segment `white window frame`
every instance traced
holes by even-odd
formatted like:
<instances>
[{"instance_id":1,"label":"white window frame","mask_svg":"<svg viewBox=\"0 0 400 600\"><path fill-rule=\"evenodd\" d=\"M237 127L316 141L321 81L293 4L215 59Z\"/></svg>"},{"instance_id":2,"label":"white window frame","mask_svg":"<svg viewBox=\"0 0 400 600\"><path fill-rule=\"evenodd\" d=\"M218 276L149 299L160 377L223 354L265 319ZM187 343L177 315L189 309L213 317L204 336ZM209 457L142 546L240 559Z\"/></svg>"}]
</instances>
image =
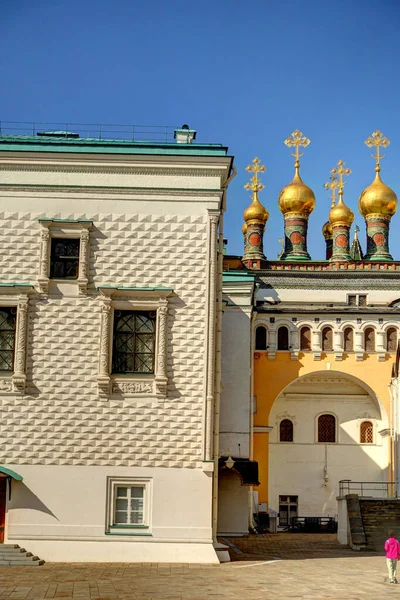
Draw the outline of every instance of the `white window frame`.
<instances>
[{"instance_id":1,"label":"white window frame","mask_svg":"<svg viewBox=\"0 0 400 600\"><path fill-rule=\"evenodd\" d=\"M109 476L107 479L106 518L106 534L119 535L148 536L152 535L151 529L152 525L152 506L153 484L152 478L138 477L133 478L129 477L119 477ZM143 488L143 524L115 524L115 511L117 487L139 487Z\"/></svg>"},{"instance_id":2,"label":"white window frame","mask_svg":"<svg viewBox=\"0 0 400 600\"><path fill-rule=\"evenodd\" d=\"M39 219L41 244L39 266L38 285L42 293L48 293L50 281L62 282L72 284L77 283L80 293L87 294L89 263L90 233L93 223L91 220L81 219L74 221L59 219L44 219ZM50 279L51 243L51 238L68 239L80 239L78 270L78 279Z\"/></svg>"},{"instance_id":3,"label":"white window frame","mask_svg":"<svg viewBox=\"0 0 400 600\"><path fill-rule=\"evenodd\" d=\"M98 388L100 396L107 396L112 395L125 398L146 398L150 400L156 398L166 398L168 381L167 372L168 299L174 290L167 288L140 289L117 287L100 287L101 319L99 358ZM155 362L154 374L141 374L137 373L117 374L112 373L113 328L114 323L114 310L144 311L156 311Z\"/></svg>"}]
</instances>

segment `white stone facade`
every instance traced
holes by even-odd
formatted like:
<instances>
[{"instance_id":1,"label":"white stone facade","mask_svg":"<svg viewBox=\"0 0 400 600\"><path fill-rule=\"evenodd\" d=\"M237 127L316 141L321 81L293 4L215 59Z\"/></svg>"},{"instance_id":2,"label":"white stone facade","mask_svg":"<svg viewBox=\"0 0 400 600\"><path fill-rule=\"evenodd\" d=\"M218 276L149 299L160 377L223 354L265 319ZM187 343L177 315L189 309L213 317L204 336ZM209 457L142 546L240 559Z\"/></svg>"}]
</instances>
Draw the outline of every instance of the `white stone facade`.
<instances>
[{"instance_id":1,"label":"white stone facade","mask_svg":"<svg viewBox=\"0 0 400 600\"><path fill-rule=\"evenodd\" d=\"M4 249L0 256L0 303L5 306L18 304L17 343L14 373L0 373L0 396L2 465L21 474L23 482L14 482L6 514L5 540L25 546L47 561L216 561L211 534L212 479L204 466L207 431L207 381L214 376L214 364L209 365L209 337L214 331L208 320L210 291L215 289L217 273L210 274L210 261L216 252L218 223L231 161L222 147L207 147L199 154L192 145L178 157L162 148L139 154L134 145L122 155L105 147L103 155L93 154L90 148L75 154L72 142L54 152L30 139L24 153L0 141L0 239ZM153 376L113 375L111 369L113 311L118 309L153 309L157 315L155 372ZM106 535L106 478L120 477L150 481L147 507L151 506L146 535ZM50 237L80 237L79 275L77 280L52 280L49 276ZM23 344L26 356L18 355Z\"/></svg>"}]
</instances>

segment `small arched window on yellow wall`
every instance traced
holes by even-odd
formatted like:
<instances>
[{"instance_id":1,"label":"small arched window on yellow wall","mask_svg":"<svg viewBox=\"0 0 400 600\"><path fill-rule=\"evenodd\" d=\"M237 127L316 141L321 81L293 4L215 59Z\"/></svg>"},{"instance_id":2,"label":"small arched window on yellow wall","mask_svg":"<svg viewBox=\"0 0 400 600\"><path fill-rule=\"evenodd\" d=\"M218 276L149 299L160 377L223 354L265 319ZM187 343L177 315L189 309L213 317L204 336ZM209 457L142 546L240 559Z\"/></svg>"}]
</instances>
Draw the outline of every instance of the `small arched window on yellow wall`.
<instances>
[{"instance_id":1,"label":"small arched window on yellow wall","mask_svg":"<svg viewBox=\"0 0 400 600\"><path fill-rule=\"evenodd\" d=\"M373 442L373 423L370 421L365 421L361 423L360 430L360 443L368 443L372 444Z\"/></svg>"},{"instance_id":2,"label":"small arched window on yellow wall","mask_svg":"<svg viewBox=\"0 0 400 600\"><path fill-rule=\"evenodd\" d=\"M289 419L283 419L280 423L280 442L293 442L293 422Z\"/></svg>"},{"instance_id":3,"label":"small arched window on yellow wall","mask_svg":"<svg viewBox=\"0 0 400 600\"><path fill-rule=\"evenodd\" d=\"M364 334L364 348L366 352L374 352L375 350L375 330L371 327L369 327L365 329Z\"/></svg>"},{"instance_id":4,"label":"small arched window on yellow wall","mask_svg":"<svg viewBox=\"0 0 400 600\"><path fill-rule=\"evenodd\" d=\"M332 352L333 350L333 333L331 328L329 327L324 327L322 331L322 350L326 352Z\"/></svg>"},{"instance_id":5,"label":"small arched window on yellow wall","mask_svg":"<svg viewBox=\"0 0 400 600\"><path fill-rule=\"evenodd\" d=\"M280 350L288 350L289 348L289 333L287 327L283 326L280 326L278 330L278 344L277 349Z\"/></svg>"},{"instance_id":6,"label":"small arched window on yellow wall","mask_svg":"<svg viewBox=\"0 0 400 600\"><path fill-rule=\"evenodd\" d=\"M300 333L300 349L303 351L311 351L311 329L308 327L302 327Z\"/></svg>"},{"instance_id":7,"label":"small arched window on yellow wall","mask_svg":"<svg viewBox=\"0 0 400 600\"><path fill-rule=\"evenodd\" d=\"M347 352L352 352L353 350L353 340L354 336L352 327L346 327L344 331L344 351Z\"/></svg>"},{"instance_id":8,"label":"small arched window on yellow wall","mask_svg":"<svg viewBox=\"0 0 400 600\"><path fill-rule=\"evenodd\" d=\"M255 349L258 350L266 350L267 344L267 331L265 327L264 326L260 326L256 328L255 345Z\"/></svg>"},{"instance_id":9,"label":"small arched window on yellow wall","mask_svg":"<svg viewBox=\"0 0 400 600\"><path fill-rule=\"evenodd\" d=\"M387 329L387 337L386 350L389 352L396 352L397 348L397 329L393 327Z\"/></svg>"},{"instance_id":10,"label":"small arched window on yellow wall","mask_svg":"<svg viewBox=\"0 0 400 600\"><path fill-rule=\"evenodd\" d=\"M336 419L334 415L328 414L324 414L319 416L318 421L318 443L332 443L336 442Z\"/></svg>"}]
</instances>

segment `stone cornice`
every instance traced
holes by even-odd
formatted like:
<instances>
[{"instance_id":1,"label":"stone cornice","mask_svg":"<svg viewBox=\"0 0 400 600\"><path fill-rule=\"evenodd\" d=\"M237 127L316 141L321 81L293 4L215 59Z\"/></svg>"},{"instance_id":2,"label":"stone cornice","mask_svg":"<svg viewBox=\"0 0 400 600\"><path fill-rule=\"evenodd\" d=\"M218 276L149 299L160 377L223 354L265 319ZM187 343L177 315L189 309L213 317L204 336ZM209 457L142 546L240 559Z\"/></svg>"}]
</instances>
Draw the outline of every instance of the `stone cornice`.
<instances>
[{"instance_id":1,"label":"stone cornice","mask_svg":"<svg viewBox=\"0 0 400 600\"><path fill-rule=\"evenodd\" d=\"M127 187L103 186L76 186L52 185L0 184L0 191L24 192L29 193L35 192L40 193L56 192L58 196L60 193L69 194L88 194L115 195L119 194L121 195L140 196L143 200L143 195L152 196L156 196L161 200L165 200L165 197L177 197L206 198L213 197L222 198L223 191L219 189L165 188Z\"/></svg>"},{"instance_id":2,"label":"stone cornice","mask_svg":"<svg viewBox=\"0 0 400 600\"><path fill-rule=\"evenodd\" d=\"M152 176L174 176L197 177L220 177L222 169L211 168L209 167L197 168L182 166L173 168L166 166L155 167L135 166L125 166L117 165L113 166L95 165L90 164L84 165L75 164L69 165L58 163L28 163L22 162L18 163L10 162L0 162L0 171L33 172L73 173L94 174L126 175L139 176L137 175Z\"/></svg>"}]
</instances>

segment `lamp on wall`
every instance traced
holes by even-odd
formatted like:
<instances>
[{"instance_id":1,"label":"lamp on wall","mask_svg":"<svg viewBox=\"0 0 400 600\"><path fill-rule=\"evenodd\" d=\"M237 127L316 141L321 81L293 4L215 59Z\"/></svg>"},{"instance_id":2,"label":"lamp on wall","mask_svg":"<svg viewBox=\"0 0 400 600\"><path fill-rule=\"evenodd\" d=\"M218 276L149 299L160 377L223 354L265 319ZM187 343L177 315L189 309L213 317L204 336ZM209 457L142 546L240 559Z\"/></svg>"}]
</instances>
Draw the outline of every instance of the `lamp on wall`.
<instances>
[{"instance_id":1,"label":"lamp on wall","mask_svg":"<svg viewBox=\"0 0 400 600\"><path fill-rule=\"evenodd\" d=\"M324 472L324 486L326 487L329 481L329 477L327 469L325 467Z\"/></svg>"},{"instance_id":2,"label":"lamp on wall","mask_svg":"<svg viewBox=\"0 0 400 600\"><path fill-rule=\"evenodd\" d=\"M225 461L225 465L227 468L232 469L234 465L235 461L233 460L231 456L229 456L229 458Z\"/></svg>"}]
</instances>

